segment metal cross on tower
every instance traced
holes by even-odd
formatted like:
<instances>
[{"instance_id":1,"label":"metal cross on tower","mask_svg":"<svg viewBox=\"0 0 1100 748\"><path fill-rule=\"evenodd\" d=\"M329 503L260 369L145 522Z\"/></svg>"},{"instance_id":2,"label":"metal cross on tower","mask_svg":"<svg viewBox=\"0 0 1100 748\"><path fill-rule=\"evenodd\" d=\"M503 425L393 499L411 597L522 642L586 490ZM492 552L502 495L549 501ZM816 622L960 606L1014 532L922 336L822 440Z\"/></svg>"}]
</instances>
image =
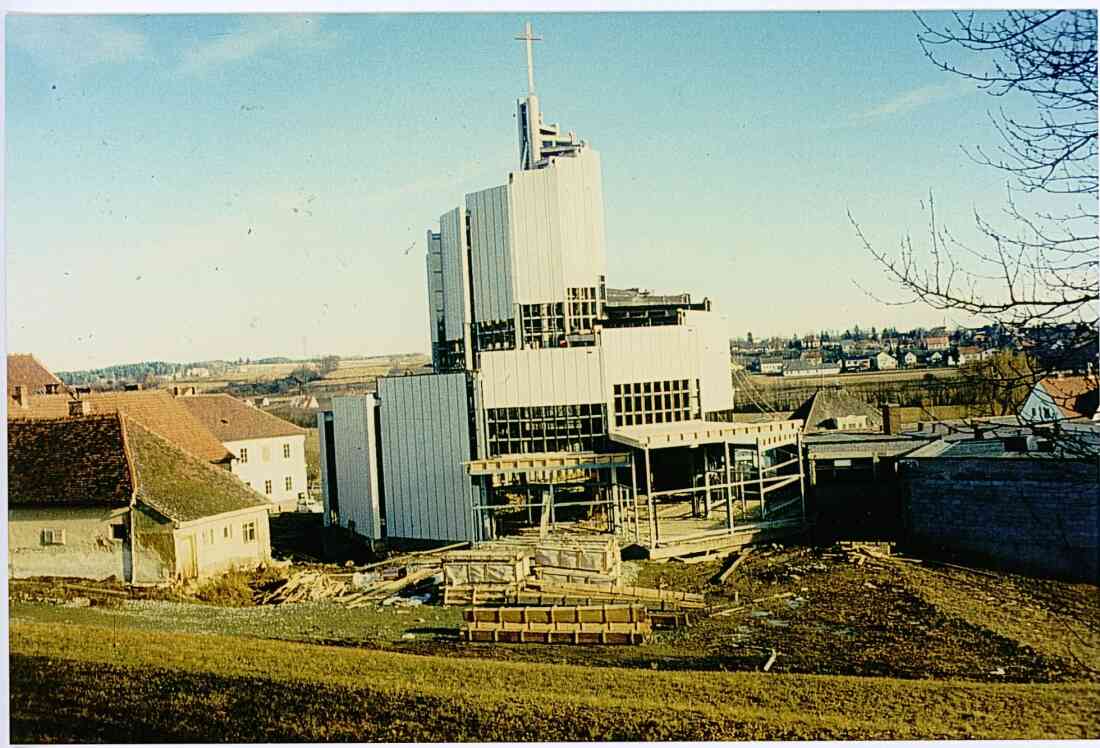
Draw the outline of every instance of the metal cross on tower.
<instances>
[{"instance_id":1,"label":"metal cross on tower","mask_svg":"<svg viewBox=\"0 0 1100 748\"><path fill-rule=\"evenodd\" d=\"M528 77L528 94L533 96L535 92L533 70L533 41L542 41L542 38L533 35L532 27L530 22L526 22L523 35L515 37L515 39L526 42L527 65Z\"/></svg>"}]
</instances>

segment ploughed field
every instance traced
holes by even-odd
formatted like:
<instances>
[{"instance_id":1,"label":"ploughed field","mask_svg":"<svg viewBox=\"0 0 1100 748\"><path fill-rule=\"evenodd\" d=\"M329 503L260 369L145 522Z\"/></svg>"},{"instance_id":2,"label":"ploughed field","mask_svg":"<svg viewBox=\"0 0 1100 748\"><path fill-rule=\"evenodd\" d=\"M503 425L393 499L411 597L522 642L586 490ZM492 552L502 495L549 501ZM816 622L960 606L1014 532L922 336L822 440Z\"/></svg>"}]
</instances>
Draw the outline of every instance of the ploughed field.
<instances>
[{"instance_id":1,"label":"ploughed field","mask_svg":"<svg viewBox=\"0 0 1100 748\"><path fill-rule=\"evenodd\" d=\"M1095 737L1100 731L1100 603L1096 587L893 560L855 560L830 550L791 547L755 551L721 584L716 579L725 562L638 564L637 584L706 593L711 608L686 628L657 632L652 642L637 646L598 646L461 643L456 636L462 608L377 606L350 609L331 602L229 607L180 600L114 600L111 605L53 604L18 599L11 601L13 740L492 740L969 737ZM98 709L105 695L118 709ZM759 672L775 652L769 672Z\"/></svg>"}]
</instances>

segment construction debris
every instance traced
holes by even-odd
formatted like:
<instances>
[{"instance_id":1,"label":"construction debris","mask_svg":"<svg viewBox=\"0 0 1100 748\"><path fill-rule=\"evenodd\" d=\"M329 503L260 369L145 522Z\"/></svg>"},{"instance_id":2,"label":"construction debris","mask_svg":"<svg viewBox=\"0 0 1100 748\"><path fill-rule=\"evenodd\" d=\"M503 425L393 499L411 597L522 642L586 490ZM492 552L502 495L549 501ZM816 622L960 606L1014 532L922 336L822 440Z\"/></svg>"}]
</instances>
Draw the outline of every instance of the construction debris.
<instances>
[{"instance_id":1,"label":"construction debris","mask_svg":"<svg viewBox=\"0 0 1100 748\"><path fill-rule=\"evenodd\" d=\"M718 584L724 584L733 573L745 560L750 554L752 550L751 548L744 548L730 566L718 576L716 580Z\"/></svg>"},{"instance_id":2,"label":"construction debris","mask_svg":"<svg viewBox=\"0 0 1100 748\"><path fill-rule=\"evenodd\" d=\"M763 667L763 672L769 672L777 657L777 652L773 647L770 651L770 656L766 662Z\"/></svg>"},{"instance_id":3,"label":"construction debris","mask_svg":"<svg viewBox=\"0 0 1100 748\"><path fill-rule=\"evenodd\" d=\"M437 569L425 568L405 575L395 580L364 581L366 577L360 576L357 584L341 575L332 575L317 571L305 571L292 574L272 589L259 595L256 602L262 605L278 605L291 603L316 602L324 600L338 602L352 608L361 607L391 596L409 587L424 581L438 574Z\"/></svg>"}]
</instances>

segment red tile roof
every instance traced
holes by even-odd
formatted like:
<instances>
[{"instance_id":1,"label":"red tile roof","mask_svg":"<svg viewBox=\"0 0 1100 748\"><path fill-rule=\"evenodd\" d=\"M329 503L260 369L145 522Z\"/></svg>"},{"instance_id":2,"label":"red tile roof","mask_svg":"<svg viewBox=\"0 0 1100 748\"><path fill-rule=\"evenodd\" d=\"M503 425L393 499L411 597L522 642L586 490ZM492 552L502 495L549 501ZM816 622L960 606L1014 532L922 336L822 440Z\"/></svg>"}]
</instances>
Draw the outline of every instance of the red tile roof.
<instances>
[{"instance_id":1,"label":"red tile roof","mask_svg":"<svg viewBox=\"0 0 1100 748\"><path fill-rule=\"evenodd\" d=\"M59 506L104 505L115 507L128 506L133 494L134 480L125 448L125 436L120 417L116 414L68 419L8 421L8 499L10 505L54 505Z\"/></svg>"},{"instance_id":2,"label":"red tile roof","mask_svg":"<svg viewBox=\"0 0 1100 748\"><path fill-rule=\"evenodd\" d=\"M162 390L145 390L141 391L94 393L82 396L92 414L121 413L191 454L210 462L227 462L233 457L217 438L174 397ZM43 395L31 397L27 408L9 405L9 422L14 419L64 418L69 416L71 398L66 395Z\"/></svg>"},{"instance_id":3,"label":"red tile roof","mask_svg":"<svg viewBox=\"0 0 1100 748\"><path fill-rule=\"evenodd\" d=\"M128 446L137 479L137 499L170 519L185 522L248 508L269 507L269 502L251 489L226 469L218 467L184 452L166 440L124 416Z\"/></svg>"},{"instance_id":4,"label":"red tile roof","mask_svg":"<svg viewBox=\"0 0 1100 748\"><path fill-rule=\"evenodd\" d=\"M1100 386L1096 377L1079 376L1069 377L1052 377L1041 379L1040 384L1066 418L1091 417L1097 412Z\"/></svg>"},{"instance_id":5,"label":"red tile roof","mask_svg":"<svg viewBox=\"0 0 1100 748\"><path fill-rule=\"evenodd\" d=\"M87 505L128 506L132 498L148 506L169 519L185 522L249 508L268 506L268 502L247 487L231 473L187 453L128 417L116 413L59 419L23 419L9 422L9 504L15 506L74 506Z\"/></svg>"},{"instance_id":6,"label":"red tile roof","mask_svg":"<svg viewBox=\"0 0 1100 748\"><path fill-rule=\"evenodd\" d=\"M7 386L9 397L9 408L12 404L11 394L15 385L21 385L27 388L29 393L46 393L49 388L59 392L68 393L62 381L51 372L31 354L23 354L17 353L7 355Z\"/></svg>"},{"instance_id":7,"label":"red tile roof","mask_svg":"<svg viewBox=\"0 0 1100 748\"><path fill-rule=\"evenodd\" d=\"M223 442L306 434L306 430L228 395L217 394L180 397L178 401L184 405L201 423Z\"/></svg>"}]
</instances>

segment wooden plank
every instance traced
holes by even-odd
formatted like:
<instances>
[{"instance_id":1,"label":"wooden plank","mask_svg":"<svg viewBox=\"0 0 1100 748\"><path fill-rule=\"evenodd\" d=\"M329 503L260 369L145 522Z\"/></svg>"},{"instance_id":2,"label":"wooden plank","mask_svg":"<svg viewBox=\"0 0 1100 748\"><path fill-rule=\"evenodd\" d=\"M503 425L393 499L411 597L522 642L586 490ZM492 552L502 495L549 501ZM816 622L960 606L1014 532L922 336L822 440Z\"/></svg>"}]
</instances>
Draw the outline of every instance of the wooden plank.
<instances>
[{"instance_id":1,"label":"wooden plank","mask_svg":"<svg viewBox=\"0 0 1100 748\"><path fill-rule=\"evenodd\" d=\"M746 548L741 550L738 556L729 567L718 576L717 581L720 584L724 584L733 573L745 560L752 552L752 548Z\"/></svg>"}]
</instances>

